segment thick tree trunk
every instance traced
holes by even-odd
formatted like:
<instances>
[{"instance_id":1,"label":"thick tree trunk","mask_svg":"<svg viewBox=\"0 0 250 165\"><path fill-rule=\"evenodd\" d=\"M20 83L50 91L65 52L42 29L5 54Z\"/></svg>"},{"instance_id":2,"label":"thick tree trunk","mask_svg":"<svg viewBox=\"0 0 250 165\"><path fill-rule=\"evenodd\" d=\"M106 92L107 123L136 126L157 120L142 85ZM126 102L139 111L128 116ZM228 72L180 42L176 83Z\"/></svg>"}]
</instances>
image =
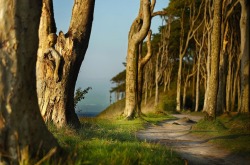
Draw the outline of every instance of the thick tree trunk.
<instances>
[{"instance_id":1,"label":"thick tree trunk","mask_svg":"<svg viewBox=\"0 0 250 165\"><path fill-rule=\"evenodd\" d=\"M36 157L38 152L41 155L49 151L53 148L59 146L52 135L47 129L43 121L39 110L36 92L35 73L35 68L36 56L38 45L38 32L39 20L41 13L41 9L42 5L40 1L19 0L14 2L9 0L1 0L0 3L0 23L0 40L3 41L0 48L0 164L11 164L26 163L21 161L28 161L28 156Z\"/></svg>"},{"instance_id":2,"label":"thick tree trunk","mask_svg":"<svg viewBox=\"0 0 250 165\"><path fill-rule=\"evenodd\" d=\"M241 52L241 58L242 56L241 65L241 107L240 112L245 113L246 113L250 112L249 103L249 86L250 82L249 73L249 31L249 19L250 5L248 1L244 0L240 0L241 6L241 11L242 9L240 22L241 38L241 48L240 46Z\"/></svg>"},{"instance_id":3,"label":"thick tree trunk","mask_svg":"<svg viewBox=\"0 0 250 165\"><path fill-rule=\"evenodd\" d=\"M48 46L48 34L56 32L54 27L53 29L53 7L48 5L53 4L45 2L50 0L44 0L44 6L43 8L39 32L40 41L38 54L37 69L39 73L37 83L38 81L38 93L40 110L45 121L53 121L53 123L59 127L69 124L79 128L80 123L74 109L74 94L75 86L79 71L87 49L91 31L93 18L95 0L76 0L72 12L72 16L69 29L67 33L60 32L56 42L56 50L60 55L61 60L58 73L59 81L55 80L55 69L49 60L44 58L44 53Z\"/></svg>"},{"instance_id":4,"label":"thick tree trunk","mask_svg":"<svg viewBox=\"0 0 250 165\"><path fill-rule=\"evenodd\" d=\"M215 1L214 2L214 14L212 35L211 38L212 36L211 42L212 40L211 49L211 74L209 79L209 83L207 89L209 91L207 97L207 101L205 109L209 116L209 118L214 119L216 114L217 99L218 85L218 72L219 62L221 39L221 23L222 13L221 15L222 9L222 0L217 0Z\"/></svg>"},{"instance_id":5,"label":"thick tree trunk","mask_svg":"<svg viewBox=\"0 0 250 165\"><path fill-rule=\"evenodd\" d=\"M150 9L151 5L149 0L141 0L140 3L140 8L138 16L135 20L131 26L129 34L128 43L127 61L126 72L126 100L124 114L128 119L132 119L134 116L136 112L137 104L137 86L138 80L137 82L138 70L138 57L139 45L144 39L147 35L151 22L151 14Z\"/></svg>"}]
</instances>

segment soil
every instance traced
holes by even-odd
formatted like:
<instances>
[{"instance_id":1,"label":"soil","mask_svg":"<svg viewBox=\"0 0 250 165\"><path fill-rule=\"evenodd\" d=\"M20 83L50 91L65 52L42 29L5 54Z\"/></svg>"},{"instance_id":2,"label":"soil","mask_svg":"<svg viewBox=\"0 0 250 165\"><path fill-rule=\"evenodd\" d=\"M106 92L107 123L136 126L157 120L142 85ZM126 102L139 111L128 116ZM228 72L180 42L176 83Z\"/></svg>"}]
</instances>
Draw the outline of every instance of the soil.
<instances>
[{"instance_id":1,"label":"soil","mask_svg":"<svg viewBox=\"0 0 250 165\"><path fill-rule=\"evenodd\" d=\"M167 146L175 151L184 159L187 164L192 165L250 165L250 159L233 154L229 151L222 148L210 142L211 138L199 137L190 133L193 124L194 124L203 117L201 116L196 116L180 114L173 115L178 119L174 120L171 120L163 122L160 124L155 126L151 126L144 130L137 132L137 137L142 140L147 140L147 141L159 143Z\"/></svg>"}]
</instances>

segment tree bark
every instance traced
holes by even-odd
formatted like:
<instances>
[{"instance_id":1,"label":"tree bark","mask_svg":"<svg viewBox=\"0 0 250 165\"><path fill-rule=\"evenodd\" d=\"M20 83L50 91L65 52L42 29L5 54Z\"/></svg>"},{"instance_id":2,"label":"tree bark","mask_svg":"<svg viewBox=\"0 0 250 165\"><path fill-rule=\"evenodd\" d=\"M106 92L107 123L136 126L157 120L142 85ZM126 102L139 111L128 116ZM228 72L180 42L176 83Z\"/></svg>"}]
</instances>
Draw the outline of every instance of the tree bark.
<instances>
[{"instance_id":1,"label":"tree bark","mask_svg":"<svg viewBox=\"0 0 250 165\"><path fill-rule=\"evenodd\" d=\"M205 106L204 108L208 114L209 118L214 119L216 116L217 97L218 87L218 72L219 62L221 43L221 25L222 13L221 15L222 9L222 0L218 0L214 1L214 14L212 34L211 37L212 37L211 41L211 74L209 79L209 83L207 89L208 93L207 98L206 108Z\"/></svg>"},{"instance_id":2,"label":"tree bark","mask_svg":"<svg viewBox=\"0 0 250 165\"><path fill-rule=\"evenodd\" d=\"M139 13L137 17L131 26L129 34L128 43L127 61L126 72L126 97L124 114L128 120L134 118L135 112L136 114L137 102L137 90L138 90L137 86L138 80L137 82L138 76L138 57L139 45L144 39L146 37L150 27L151 21L151 4L149 0L140 0L140 8Z\"/></svg>"},{"instance_id":3,"label":"tree bark","mask_svg":"<svg viewBox=\"0 0 250 165\"><path fill-rule=\"evenodd\" d=\"M228 23L224 23L226 24L220 25L222 26L221 31L221 37L223 37L222 43L221 44L221 48L219 66L219 82L217 98L217 112L215 112L219 115L225 112L226 96L226 73L228 66L226 65L228 60L228 55L226 51L227 43L228 43L227 39L228 27Z\"/></svg>"},{"instance_id":4,"label":"tree bark","mask_svg":"<svg viewBox=\"0 0 250 165\"><path fill-rule=\"evenodd\" d=\"M53 6L50 5L51 0L44 0L44 7L43 7L39 33L40 40L37 65L40 72L38 76L38 93L40 110L45 121L52 121L56 126L61 127L65 125L71 125L75 127L79 127L80 123L74 108L74 93L77 77L88 46L92 25L94 9L95 0L75 0L74 6L72 10L72 16L68 32L65 34L59 31L59 35L56 41L55 49L60 54L61 58L58 75L60 81L56 81L54 77L54 70L47 59L44 59L44 53L48 44L48 35L55 32L55 28L53 28Z\"/></svg>"},{"instance_id":5,"label":"tree bark","mask_svg":"<svg viewBox=\"0 0 250 165\"><path fill-rule=\"evenodd\" d=\"M153 31L149 30L147 40L148 40L147 43L147 53L144 57L139 59L138 70L138 92L137 96L138 100L137 107L137 114L140 116L142 112L141 111L142 94L143 86L143 71L144 67L148 62L150 59L152 55L151 44L151 38L152 32Z\"/></svg>"},{"instance_id":6,"label":"tree bark","mask_svg":"<svg viewBox=\"0 0 250 165\"><path fill-rule=\"evenodd\" d=\"M36 92L35 69L36 56L38 45L38 34L39 20L41 13L41 9L42 5L40 1L18 0L20 1L1 0L0 3L1 8L0 9L1 16L0 17L0 39L1 43L0 50L0 129L0 164L10 164L27 163L29 157L27 156L35 157L38 152L41 155L49 151L55 147L58 147L58 143L47 129L43 121L39 110Z\"/></svg>"},{"instance_id":7,"label":"tree bark","mask_svg":"<svg viewBox=\"0 0 250 165\"><path fill-rule=\"evenodd\" d=\"M241 107L240 112L243 113L249 113L249 82L250 84L249 75L249 14L250 10L249 7L250 5L248 1L244 0L240 0L241 8L242 12L241 10L240 28L241 34L241 45L240 50L241 48L241 54L240 56L242 57L241 62Z\"/></svg>"}]
</instances>

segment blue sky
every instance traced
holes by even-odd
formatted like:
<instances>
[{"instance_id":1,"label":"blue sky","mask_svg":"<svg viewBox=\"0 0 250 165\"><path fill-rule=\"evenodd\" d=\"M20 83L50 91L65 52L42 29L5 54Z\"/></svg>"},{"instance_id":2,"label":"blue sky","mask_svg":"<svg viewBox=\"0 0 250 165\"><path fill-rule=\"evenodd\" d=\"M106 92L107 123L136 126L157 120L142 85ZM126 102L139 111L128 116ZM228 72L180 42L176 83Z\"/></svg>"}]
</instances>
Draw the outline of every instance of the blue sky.
<instances>
[{"instance_id":1,"label":"blue sky","mask_svg":"<svg viewBox=\"0 0 250 165\"><path fill-rule=\"evenodd\" d=\"M124 69L122 63L126 61L127 43L127 38L130 26L134 19L138 15L139 0L96 0L95 7L94 19L90 41L78 78L77 83L77 87L85 88L89 86L93 88L86 96L86 98L82 101L80 105L87 104L100 105L104 107L109 106L109 91L112 85L110 81L111 78ZM58 33L61 29L65 34L68 28L71 17L71 12L73 4L73 0L54 0L54 11L57 27L57 31ZM168 5L168 0L157 0L155 11L161 10ZM158 28L161 24L160 18L154 18L151 27L154 33L158 32Z\"/></svg>"}]
</instances>

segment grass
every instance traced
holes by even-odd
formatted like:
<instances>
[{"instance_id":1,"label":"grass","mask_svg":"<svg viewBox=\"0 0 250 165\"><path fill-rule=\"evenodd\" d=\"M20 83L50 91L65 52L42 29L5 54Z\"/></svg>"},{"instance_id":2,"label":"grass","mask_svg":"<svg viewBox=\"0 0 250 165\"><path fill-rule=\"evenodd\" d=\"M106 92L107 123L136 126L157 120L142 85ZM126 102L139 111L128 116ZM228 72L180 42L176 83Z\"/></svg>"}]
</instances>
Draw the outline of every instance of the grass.
<instances>
[{"instance_id":1,"label":"grass","mask_svg":"<svg viewBox=\"0 0 250 165\"><path fill-rule=\"evenodd\" d=\"M192 133L196 134L196 135L204 137L213 143L214 143L231 151L235 154L238 154L249 158L250 152L250 116L248 115L223 115L219 117L214 121L208 121L202 120L197 123L192 129Z\"/></svg>"},{"instance_id":2,"label":"grass","mask_svg":"<svg viewBox=\"0 0 250 165\"><path fill-rule=\"evenodd\" d=\"M58 140L60 145L67 151L70 153L66 164L114 164L125 165L134 164L183 164L183 160L170 150L165 147L158 144L154 144L143 141L139 141L136 137L136 132L140 129L144 129L146 125L151 123L156 124L161 120L165 120L169 118L169 116L165 116L161 114L153 115L155 114L151 114L143 119L137 119L130 121L119 119L111 120L107 119L81 118L82 128L77 131L66 127L61 129L56 129L53 125L49 125L50 130Z\"/></svg>"}]
</instances>

